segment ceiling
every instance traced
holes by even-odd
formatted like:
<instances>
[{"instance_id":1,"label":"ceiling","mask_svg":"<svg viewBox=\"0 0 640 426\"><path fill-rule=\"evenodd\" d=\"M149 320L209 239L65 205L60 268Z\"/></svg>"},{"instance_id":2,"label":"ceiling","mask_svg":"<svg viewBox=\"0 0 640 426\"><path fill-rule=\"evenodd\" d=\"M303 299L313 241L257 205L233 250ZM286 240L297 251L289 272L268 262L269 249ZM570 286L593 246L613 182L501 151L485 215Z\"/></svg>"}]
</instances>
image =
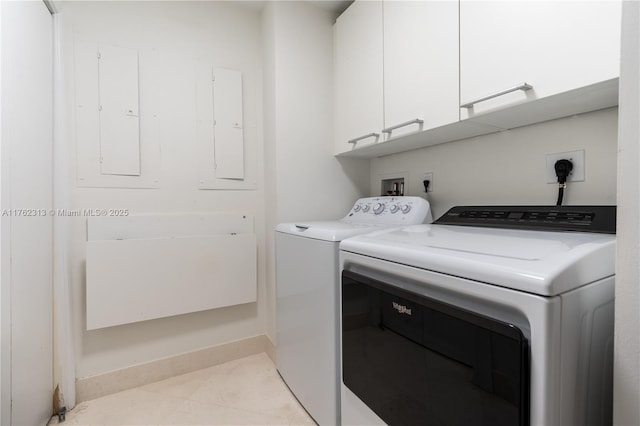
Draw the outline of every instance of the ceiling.
<instances>
[{"instance_id":1,"label":"ceiling","mask_svg":"<svg viewBox=\"0 0 640 426\"><path fill-rule=\"evenodd\" d=\"M321 8L334 12L338 15L344 11L353 1L353 0L303 0L315 5Z\"/></svg>"},{"instance_id":2,"label":"ceiling","mask_svg":"<svg viewBox=\"0 0 640 426\"><path fill-rule=\"evenodd\" d=\"M257 10L262 10L265 4L269 1L302 1L313 5L320 8L334 13L335 17L339 16L354 0L222 0L225 1L229 1L236 2L241 5Z\"/></svg>"},{"instance_id":3,"label":"ceiling","mask_svg":"<svg viewBox=\"0 0 640 426\"><path fill-rule=\"evenodd\" d=\"M256 10L262 10L265 4L269 1L302 1L313 5L319 8L332 12L336 18L355 0L211 0L214 1L229 1L237 3L240 5ZM66 0L44 0L47 4L52 6L57 11L61 11ZM193 1L191 0L177 0L180 1ZM203 2L208 0L199 0ZM119 0L110 0L113 1L121 1ZM150 2L154 0L146 0Z\"/></svg>"}]
</instances>

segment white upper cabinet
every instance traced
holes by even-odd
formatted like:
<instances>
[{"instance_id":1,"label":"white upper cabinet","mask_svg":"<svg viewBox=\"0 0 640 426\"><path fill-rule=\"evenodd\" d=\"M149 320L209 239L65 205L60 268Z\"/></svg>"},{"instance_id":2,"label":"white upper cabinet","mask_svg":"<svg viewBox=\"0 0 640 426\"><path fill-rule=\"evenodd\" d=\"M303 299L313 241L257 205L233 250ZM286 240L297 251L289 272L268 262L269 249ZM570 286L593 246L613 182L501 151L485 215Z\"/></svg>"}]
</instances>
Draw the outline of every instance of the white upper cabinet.
<instances>
[{"instance_id":1,"label":"white upper cabinet","mask_svg":"<svg viewBox=\"0 0 640 426\"><path fill-rule=\"evenodd\" d=\"M356 1L338 18L334 27L335 107L335 149L338 153L376 143L381 140L381 130L383 126L383 60L382 5L381 1Z\"/></svg>"},{"instance_id":2,"label":"white upper cabinet","mask_svg":"<svg viewBox=\"0 0 640 426\"><path fill-rule=\"evenodd\" d=\"M613 0L605 1L500 1L460 0L460 68L461 118L465 119L528 101L563 93L619 77L619 59L621 2Z\"/></svg>"},{"instance_id":3,"label":"white upper cabinet","mask_svg":"<svg viewBox=\"0 0 640 426\"><path fill-rule=\"evenodd\" d=\"M425 130L453 123L459 120L458 1L385 1L383 5L384 21L384 120L385 130L393 129L382 136L393 138L420 130Z\"/></svg>"},{"instance_id":4,"label":"white upper cabinet","mask_svg":"<svg viewBox=\"0 0 640 426\"><path fill-rule=\"evenodd\" d=\"M357 157L376 157L546 121L617 105L620 50L621 0L615 0L505 0L415 1L393 0L376 1L356 0L338 19L335 25L335 151L337 155Z\"/></svg>"},{"instance_id":5,"label":"white upper cabinet","mask_svg":"<svg viewBox=\"0 0 640 426\"><path fill-rule=\"evenodd\" d=\"M336 104L335 129L336 153L343 153L374 145L405 135L457 122L459 118L458 6L456 1L360 1L353 3L338 19L335 25L335 98Z\"/></svg>"}]
</instances>

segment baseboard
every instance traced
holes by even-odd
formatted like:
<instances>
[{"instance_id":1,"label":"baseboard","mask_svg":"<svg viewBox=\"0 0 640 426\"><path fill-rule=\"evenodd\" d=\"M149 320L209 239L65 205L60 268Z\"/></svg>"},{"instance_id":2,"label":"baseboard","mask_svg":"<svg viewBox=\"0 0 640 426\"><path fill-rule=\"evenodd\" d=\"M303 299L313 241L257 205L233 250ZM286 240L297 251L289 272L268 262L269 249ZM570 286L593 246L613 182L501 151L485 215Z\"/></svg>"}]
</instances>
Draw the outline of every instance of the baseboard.
<instances>
[{"instance_id":1,"label":"baseboard","mask_svg":"<svg viewBox=\"0 0 640 426\"><path fill-rule=\"evenodd\" d=\"M275 365L277 365L276 358L276 347L273 342L271 338L267 335L265 335L265 351L266 353Z\"/></svg>"},{"instance_id":2,"label":"baseboard","mask_svg":"<svg viewBox=\"0 0 640 426\"><path fill-rule=\"evenodd\" d=\"M264 352L273 360L275 359L275 346L265 334L175 356L158 360L95 376L76 380L76 399L78 403L125 390L133 388L212 366L243 357Z\"/></svg>"}]
</instances>

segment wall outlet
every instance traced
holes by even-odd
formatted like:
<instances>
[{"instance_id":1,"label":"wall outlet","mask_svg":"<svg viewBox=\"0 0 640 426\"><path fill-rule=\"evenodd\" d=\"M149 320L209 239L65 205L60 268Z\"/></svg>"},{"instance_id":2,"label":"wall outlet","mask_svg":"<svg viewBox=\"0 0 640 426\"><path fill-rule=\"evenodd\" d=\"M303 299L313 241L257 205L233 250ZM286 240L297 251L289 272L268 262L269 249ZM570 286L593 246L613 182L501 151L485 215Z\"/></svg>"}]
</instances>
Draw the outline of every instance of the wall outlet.
<instances>
[{"instance_id":1,"label":"wall outlet","mask_svg":"<svg viewBox=\"0 0 640 426\"><path fill-rule=\"evenodd\" d=\"M425 180L429 180L430 182L428 189L428 192L433 192L434 185L433 178L433 172L427 172L423 174L422 181L420 182L422 190L424 193L424 188L423 181Z\"/></svg>"},{"instance_id":2,"label":"wall outlet","mask_svg":"<svg viewBox=\"0 0 640 426\"><path fill-rule=\"evenodd\" d=\"M573 169L567 178L567 182L585 181L585 150L578 150L576 151L564 152L560 153L548 154L546 156L546 177L547 183L557 183L557 178L554 166L557 161L563 159L570 160L573 164Z\"/></svg>"}]
</instances>

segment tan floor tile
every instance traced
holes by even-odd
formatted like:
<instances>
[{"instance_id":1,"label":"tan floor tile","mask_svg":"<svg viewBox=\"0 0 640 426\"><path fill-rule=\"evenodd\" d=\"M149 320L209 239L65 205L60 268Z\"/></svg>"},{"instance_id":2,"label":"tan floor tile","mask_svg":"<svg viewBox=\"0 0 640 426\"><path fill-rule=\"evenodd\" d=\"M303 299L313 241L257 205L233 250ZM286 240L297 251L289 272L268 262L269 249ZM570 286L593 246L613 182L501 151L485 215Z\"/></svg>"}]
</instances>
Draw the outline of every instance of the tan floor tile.
<instances>
[{"instance_id":1,"label":"tan floor tile","mask_svg":"<svg viewBox=\"0 0 640 426\"><path fill-rule=\"evenodd\" d=\"M178 398L187 399L195 392L210 378L213 373L210 368L208 368L174 377L140 387L139 389L146 391L174 397Z\"/></svg>"},{"instance_id":2,"label":"tan floor tile","mask_svg":"<svg viewBox=\"0 0 640 426\"><path fill-rule=\"evenodd\" d=\"M122 392L81 403L68 413L65 424L86 426L129 425L151 426L162 425L315 425L313 421L291 393L279 376L274 365L266 354L258 354ZM50 424L58 424L56 417Z\"/></svg>"}]
</instances>

